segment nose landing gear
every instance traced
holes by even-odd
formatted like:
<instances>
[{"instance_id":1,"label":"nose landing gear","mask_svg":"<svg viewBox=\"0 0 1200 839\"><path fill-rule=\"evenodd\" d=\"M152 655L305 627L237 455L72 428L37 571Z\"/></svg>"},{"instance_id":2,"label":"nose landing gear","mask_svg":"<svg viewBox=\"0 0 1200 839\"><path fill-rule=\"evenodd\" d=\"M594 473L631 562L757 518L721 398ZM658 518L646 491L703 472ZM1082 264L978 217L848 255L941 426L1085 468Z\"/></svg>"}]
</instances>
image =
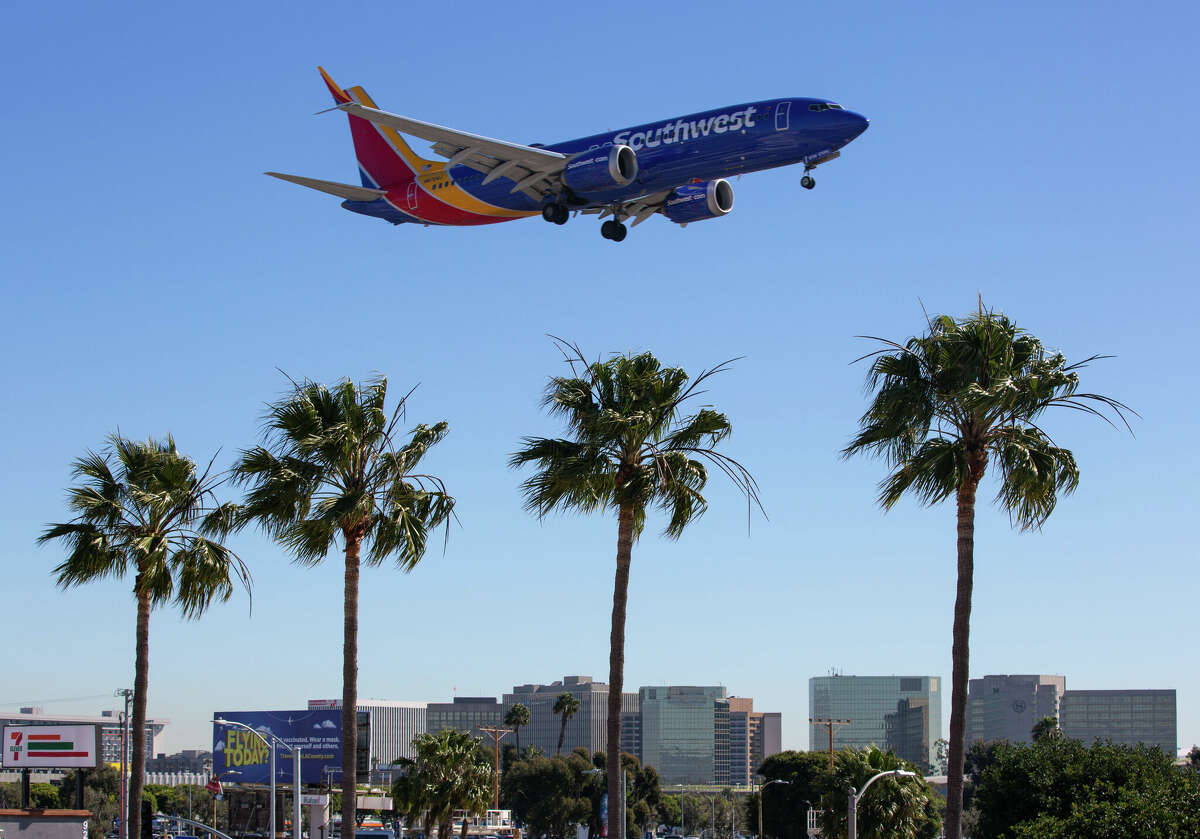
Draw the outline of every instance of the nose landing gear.
<instances>
[{"instance_id":1,"label":"nose landing gear","mask_svg":"<svg viewBox=\"0 0 1200 839\"><path fill-rule=\"evenodd\" d=\"M810 176L806 174L801 178L800 184L804 188L811 191L815 186L815 179Z\"/></svg>"}]
</instances>

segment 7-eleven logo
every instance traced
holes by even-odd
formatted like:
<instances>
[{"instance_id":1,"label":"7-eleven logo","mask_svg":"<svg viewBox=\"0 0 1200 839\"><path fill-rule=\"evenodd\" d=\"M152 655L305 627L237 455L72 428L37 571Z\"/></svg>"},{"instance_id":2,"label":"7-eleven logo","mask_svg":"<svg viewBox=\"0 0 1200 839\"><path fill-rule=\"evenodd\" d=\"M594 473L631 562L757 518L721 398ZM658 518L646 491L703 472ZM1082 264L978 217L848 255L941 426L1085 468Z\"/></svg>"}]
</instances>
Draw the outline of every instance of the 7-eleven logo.
<instances>
[{"instance_id":1,"label":"7-eleven logo","mask_svg":"<svg viewBox=\"0 0 1200 839\"><path fill-rule=\"evenodd\" d=\"M15 762L19 760L21 751L20 747L23 737L23 732L10 732L10 738L11 742L8 750L12 753L12 760Z\"/></svg>"}]
</instances>

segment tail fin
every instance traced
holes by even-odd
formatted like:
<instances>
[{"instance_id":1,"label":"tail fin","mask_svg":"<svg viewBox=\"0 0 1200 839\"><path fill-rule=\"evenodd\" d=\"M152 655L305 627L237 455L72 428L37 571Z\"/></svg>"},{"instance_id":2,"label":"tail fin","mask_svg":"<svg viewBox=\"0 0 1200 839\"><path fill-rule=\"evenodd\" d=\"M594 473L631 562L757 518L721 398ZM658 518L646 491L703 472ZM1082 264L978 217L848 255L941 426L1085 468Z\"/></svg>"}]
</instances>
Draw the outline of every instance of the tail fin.
<instances>
[{"instance_id":1,"label":"tail fin","mask_svg":"<svg viewBox=\"0 0 1200 839\"><path fill-rule=\"evenodd\" d=\"M387 188L412 178L428 162L416 155L398 132L390 128L376 125L359 117L349 116L349 122L363 186L369 188ZM362 87L355 87L345 90L336 84L323 68L318 68L336 103L340 104L353 101L371 108L377 107Z\"/></svg>"}]
</instances>

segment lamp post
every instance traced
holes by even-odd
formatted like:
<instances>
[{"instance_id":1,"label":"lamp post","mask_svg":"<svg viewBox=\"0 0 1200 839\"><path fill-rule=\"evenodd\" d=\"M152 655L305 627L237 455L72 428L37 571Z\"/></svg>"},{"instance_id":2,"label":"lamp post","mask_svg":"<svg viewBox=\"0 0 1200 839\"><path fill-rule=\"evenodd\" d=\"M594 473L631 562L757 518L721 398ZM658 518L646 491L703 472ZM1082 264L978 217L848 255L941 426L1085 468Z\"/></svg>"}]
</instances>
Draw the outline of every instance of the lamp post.
<instances>
[{"instance_id":1,"label":"lamp post","mask_svg":"<svg viewBox=\"0 0 1200 839\"><path fill-rule=\"evenodd\" d=\"M276 806L275 749L280 745L289 750L293 756L294 770L293 835L293 839L301 839L301 747L290 745L269 732L265 734L243 723L217 718L213 723L239 727L253 734L270 748L271 797L270 818L271 839L276 839ZM271 742L267 741L266 737L270 737Z\"/></svg>"},{"instance_id":2,"label":"lamp post","mask_svg":"<svg viewBox=\"0 0 1200 839\"><path fill-rule=\"evenodd\" d=\"M772 779L761 785L759 789L758 802L758 839L762 839L763 835L763 795L766 788L772 784L790 784L789 781L781 779Z\"/></svg>"},{"instance_id":3,"label":"lamp post","mask_svg":"<svg viewBox=\"0 0 1200 839\"><path fill-rule=\"evenodd\" d=\"M880 772L870 778L859 793L852 785L849 789L848 796L848 839L857 839L857 805L872 783L882 777L892 775L899 777L915 777L917 773L910 771L897 769Z\"/></svg>"}]
</instances>

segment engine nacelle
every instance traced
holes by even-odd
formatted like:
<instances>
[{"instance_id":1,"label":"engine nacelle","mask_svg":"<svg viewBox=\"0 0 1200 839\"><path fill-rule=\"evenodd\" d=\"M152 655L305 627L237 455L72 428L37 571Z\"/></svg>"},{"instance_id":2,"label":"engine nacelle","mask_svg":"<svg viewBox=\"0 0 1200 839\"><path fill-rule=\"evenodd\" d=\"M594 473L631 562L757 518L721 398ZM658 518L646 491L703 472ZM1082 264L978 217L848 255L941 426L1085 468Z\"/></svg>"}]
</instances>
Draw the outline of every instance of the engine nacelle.
<instances>
[{"instance_id":1,"label":"engine nacelle","mask_svg":"<svg viewBox=\"0 0 1200 839\"><path fill-rule=\"evenodd\" d=\"M664 204L663 213L672 222L683 224L722 216L727 214L732 210L734 201L732 186L724 178L711 181L677 187Z\"/></svg>"},{"instance_id":2,"label":"engine nacelle","mask_svg":"<svg viewBox=\"0 0 1200 839\"><path fill-rule=\"evenodd\" d=\"M567 164L563 173L563 181L569 189L580 195L599 192L628 185L637 176L639 169L636 153L629 145L614 145L584 153Z\"/></svg>"}]
</instances>

